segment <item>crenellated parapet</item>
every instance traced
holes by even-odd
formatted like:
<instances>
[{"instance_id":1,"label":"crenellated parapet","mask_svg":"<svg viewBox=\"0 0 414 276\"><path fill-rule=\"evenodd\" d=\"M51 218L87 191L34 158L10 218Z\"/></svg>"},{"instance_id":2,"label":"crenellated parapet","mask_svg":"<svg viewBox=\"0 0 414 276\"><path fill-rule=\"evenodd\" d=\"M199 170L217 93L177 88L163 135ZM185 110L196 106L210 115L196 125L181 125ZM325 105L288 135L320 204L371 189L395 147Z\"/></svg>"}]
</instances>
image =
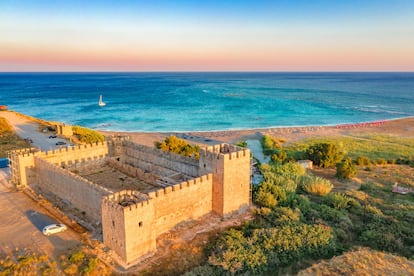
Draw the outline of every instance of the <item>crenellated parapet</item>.
<instances>
[{"instance_id":1,"label":"crenellated parapet","mask_svg":"<svg viewBox=\"0 0 414 276\"><path fill-rule=\"evenodd\" d=\"M111 194L103 198L102 204L104 204L111 208L117 209L122 211L136 209L141 208L145 208L145 206L149 204L149 196L134 190L123 190L118 192Z\"/></svg>"},{"instance_id":2,"label":"crenellated parapet","mask_svg":"<svg viewBox=\"0 0 414 276\"><path fill-rule=\"evenodd\" d=\"M157 191L150 192L147 194L150 200L153 199L161 199L167 195L171 193L183 191L184 192L190 192L191 189L195 187L196 188L201 185L211 185L212 183L212 174L208 174L195 178L176 184L156 190Z\"/></svg>"}]
</instances>

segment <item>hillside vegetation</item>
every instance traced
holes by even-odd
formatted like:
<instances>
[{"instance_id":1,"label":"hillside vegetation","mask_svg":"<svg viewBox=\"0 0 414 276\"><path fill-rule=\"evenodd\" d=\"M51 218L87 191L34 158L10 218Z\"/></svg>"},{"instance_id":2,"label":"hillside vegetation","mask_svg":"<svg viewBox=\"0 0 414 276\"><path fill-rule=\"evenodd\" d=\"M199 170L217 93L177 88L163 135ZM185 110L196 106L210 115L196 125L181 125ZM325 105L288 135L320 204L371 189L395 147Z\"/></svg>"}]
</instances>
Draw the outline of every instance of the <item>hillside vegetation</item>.
<instances>
[{"instance_id":1,"label":"hillside vegetation","mask_svg":"<svg viewBox=\"0 0 414 276\"><path fill-rule=\"evenodd\" d=\"M312 275L328 276L331 275L368 275L366 276L375 275L414 275L414 261L410 261L405 258L386 253L373 250L366 248L358 248L340 256L335 257L328 261L323 261L307 269L303 270L298 273L299 276Z\"/></svg>"}]
</instances>

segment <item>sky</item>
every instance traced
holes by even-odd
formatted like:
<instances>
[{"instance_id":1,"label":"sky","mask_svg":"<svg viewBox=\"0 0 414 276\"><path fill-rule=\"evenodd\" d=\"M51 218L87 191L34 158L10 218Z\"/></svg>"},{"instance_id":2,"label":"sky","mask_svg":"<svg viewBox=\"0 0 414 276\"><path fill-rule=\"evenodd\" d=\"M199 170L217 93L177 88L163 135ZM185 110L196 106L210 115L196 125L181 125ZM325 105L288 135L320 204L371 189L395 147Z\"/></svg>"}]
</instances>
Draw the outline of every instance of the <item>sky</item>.
<instances>
[{"instance_id":1,"label":"sky","mask_svg":"<svg viewBox=\"0 0 414 276\"><path fill-rule=\"evenodd\" d=\"M41 71L196 71L414 71L414 0L323 0L249 1L245 0L197 1L157 1L121 1L90 0L86 1L0 0L0 72Z\"/></svg>"}]
</instances>

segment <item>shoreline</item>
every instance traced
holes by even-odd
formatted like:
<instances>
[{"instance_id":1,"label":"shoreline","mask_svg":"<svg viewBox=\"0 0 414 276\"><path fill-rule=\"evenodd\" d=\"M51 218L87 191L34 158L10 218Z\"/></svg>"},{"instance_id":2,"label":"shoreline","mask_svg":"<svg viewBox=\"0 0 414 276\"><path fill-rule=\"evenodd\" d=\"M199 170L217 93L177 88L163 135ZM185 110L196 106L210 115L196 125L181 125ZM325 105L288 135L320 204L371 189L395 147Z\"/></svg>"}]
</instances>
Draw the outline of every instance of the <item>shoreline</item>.
<instances>
[{"instance_id":1,"label":"shoreline","mask_svg":"<svg viewBox=\"0 0 414 276\"><path fill-rule=\"evenodd\" d=\"M414 114L410 116L407 116L395 118L385 119L372 121L368 121L348 123L329 124L313 125L314 124L306 125L298 125L280 126L258 127L235 128L223 129L201 130L182 130L160 131L152 131L130 130L108 130L100 129L99 127L95 128L90 128L100 132L110 132L117 133L115 132L126 133L149 133L147 134L156 133L183 133L181 134L190 133L198 133L215 132L238 131L252 131L256 130L279 129L299 128L314 127L334 127L348 125L370 124L378 122L384 122L402 120L407 119L414 118Z\"/></svg>"},{"instance_id":2,"label":"shoreline","mask_svg":"<svg viewBox=\"0 0 414 276\"><path fill-rule=\"evenodd\" d=\"M129 135L133 141L148 145L153 145L155 141L159 141L170 135L196 137L202 138L214 142L220 142L235 143L239 141L250 140L259 140L264 134L286 139L288 142L292 142L312 137L335 136L339 136L343 135L348 136L363 132L400 136L403 137L414 137L414 116L400 118L351 124L343 124L319 126L274 127L236 130L206 131L170 132L155 132L125 131L110 131L96 130L105 135Z\"/></svg>"}]
</instances>

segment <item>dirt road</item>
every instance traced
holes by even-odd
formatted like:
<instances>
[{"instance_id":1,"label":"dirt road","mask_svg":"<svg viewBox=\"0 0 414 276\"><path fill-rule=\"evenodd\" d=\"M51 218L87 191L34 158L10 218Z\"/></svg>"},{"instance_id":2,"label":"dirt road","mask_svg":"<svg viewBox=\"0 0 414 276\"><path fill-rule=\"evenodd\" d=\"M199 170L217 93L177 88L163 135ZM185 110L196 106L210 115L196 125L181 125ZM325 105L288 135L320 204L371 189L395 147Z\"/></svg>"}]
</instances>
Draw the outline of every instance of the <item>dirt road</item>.
<instances>
[{"instance_id":1,"label":"dirt road","mask_svg":"<svg viewBox=\"0 0 414 276\"><path fill-rule=\"evenodd\" d=\"M31 139L33 147L40 148L42 151L47 150L52 150L60 146L55 145L59 141L67 143L66 139L56 138L48 138L55 133L49 132L43 133L38 130L38 124L34 122L30 121L26 118L15 113L6 111L0 113L0 116L5 118L12 126L14 130L18 136L24 139L28 138Z\"/></svg>"}]
</instances>

